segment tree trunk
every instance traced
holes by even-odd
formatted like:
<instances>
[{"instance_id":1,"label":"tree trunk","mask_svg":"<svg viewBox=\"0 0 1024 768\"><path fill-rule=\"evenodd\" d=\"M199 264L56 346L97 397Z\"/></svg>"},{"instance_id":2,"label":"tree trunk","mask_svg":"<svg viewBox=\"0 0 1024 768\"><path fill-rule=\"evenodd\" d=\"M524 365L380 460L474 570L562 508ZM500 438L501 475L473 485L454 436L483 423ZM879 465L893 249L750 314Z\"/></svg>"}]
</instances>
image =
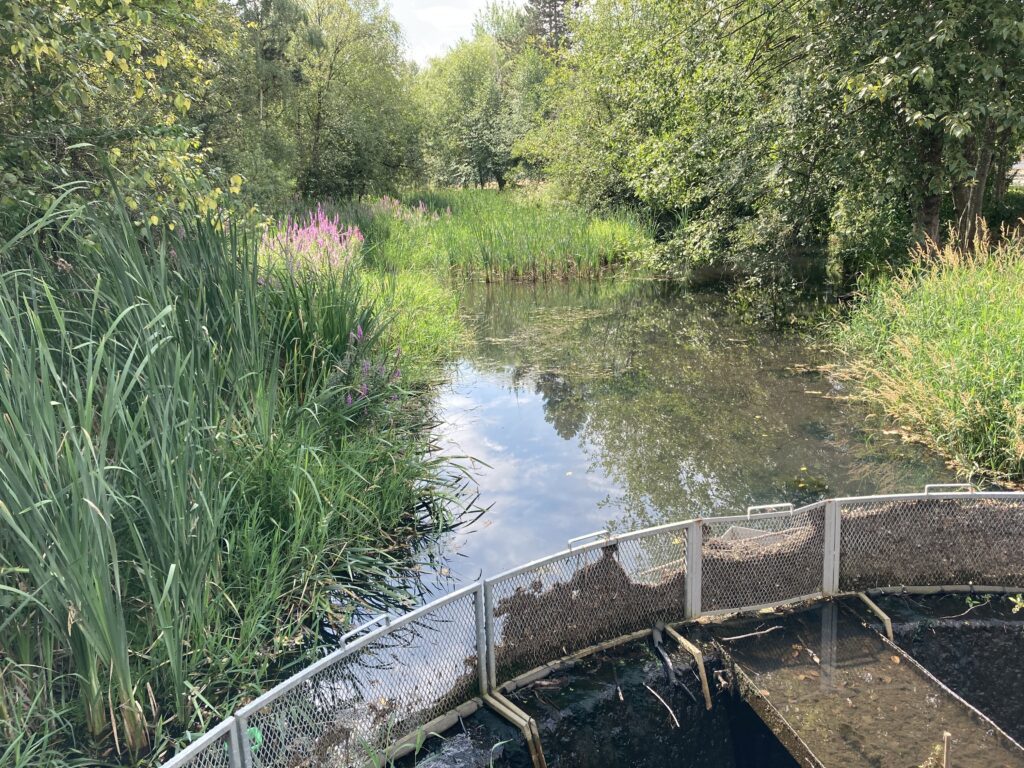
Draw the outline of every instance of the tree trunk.
<instances>
[{"instance_id":1,"label":"tree trunk","mask_svg":"<svg viewBox=\"0 0 1024 768\"><path fill-rule=\"evenodd\" d=\"M995 134L994 128L990 125L970 139L965 149L965 154L972 171L966 178L960 180L953 185L953 199L960 246L965 249L971 248L979 232L980 222L983 215L986 189L993 158Z\"/></svg>"},{"instance_id":2,"label":"tree trunk","mask_svg":"<svg viewBox=\"0 0 1024 768\"><path fill-rule=\"evenodd\" d=\"M923 171L919 207L917 212L915 228L918 241L924 244L930 241L937 245L941 245L941 211L943 180L943 167L942 158L944 135L941 130L932 130L925 139L920 154L921 164Z\"/></svg>"}]
</instances>

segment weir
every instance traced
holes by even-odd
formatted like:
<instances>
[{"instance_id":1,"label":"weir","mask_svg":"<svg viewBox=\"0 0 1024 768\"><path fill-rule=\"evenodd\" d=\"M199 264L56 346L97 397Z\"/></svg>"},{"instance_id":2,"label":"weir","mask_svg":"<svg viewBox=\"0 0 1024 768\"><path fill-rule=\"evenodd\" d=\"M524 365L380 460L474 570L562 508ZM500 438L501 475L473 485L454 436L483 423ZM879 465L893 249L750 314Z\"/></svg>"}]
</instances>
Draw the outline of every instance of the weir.
<instances>
[{"instance_id":1,"label":"weir","mask_svg":"<svg viewBox=\"0 0 1024 768\"><path fill-rule=\"evenodd\" d=\"M779 616L735 619L711 628L714 643L731 665L741 693L801 765L852 768L876 768L880 766L953 766L960 768L1024 767L1024 750L990 720L940 682L903 651L868 626L859 600L847 598L801 609Z\"/></svg>"},{"instance_id":2,"label":"weir","mask_svg":"<svg viewBox=\"0 0 1024 768\"><path fill-rule=\"evenodd\" d=\"M867 607L854 596L863 591L1024 592L1024 493L982 492L960 486L928 486L923 493L827 499L797 509L788 504L748 510L745 515L694 519L626 533L602 532L571 542L568 549L466 586L403 615L382 617L348 634L341 647L260 696L165 764L166 768L289 768L380 766L420 748L429 739L486 706L510 718L524 734L537 735L536 724L504 697L585 657L651 634L654 627L716 632L715 642L726 651L746 696L804 766L860 766L1024 766L1024 753L1012 740L862 621ZM534 741L531 751L534 768L544 766L543 745ZM817 600L818 607L786 614L788 608ZM738 614L755 616L730 620L727 629L714 623Z\"/></svg>"}]
</instances>

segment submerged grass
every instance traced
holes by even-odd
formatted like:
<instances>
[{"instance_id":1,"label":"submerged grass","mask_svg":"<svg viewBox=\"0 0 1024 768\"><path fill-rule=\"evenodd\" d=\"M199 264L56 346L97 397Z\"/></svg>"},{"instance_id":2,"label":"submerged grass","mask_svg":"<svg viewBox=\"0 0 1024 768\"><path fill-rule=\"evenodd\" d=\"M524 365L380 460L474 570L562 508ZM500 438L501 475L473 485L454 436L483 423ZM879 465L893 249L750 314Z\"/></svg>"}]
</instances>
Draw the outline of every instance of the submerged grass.
<instances>
[{"instance_id":1,"label":"submerged grass","mask_svg":"<svg viewBox=\"0 0 1024 768\"><path fill-rule=\"evenodd\" d=\"M141 238L124 214L101 219L80 219L47 241L35 236L0 247L0 407L0 749L5 765L159 762L187 732L201 732L316 651L320 622L343 622L353 606L380 598L403 576L411 547L424 532L447 524L447 467L429 452L429 413L417 395L447 338L422 328L450 328L455 311L440 300L423 306L416 320L395 318L402 305L429 296L429 284L411 286L366 276L356 257L327 271L285 269L258 254L258 237L244 226L220 228L204 222L161 238Z\"/></svg>"},{"instance_id":2,"label":"submerged grass","mask_svg":"<svg viewBox=\"0 0 1024 768\"><path fill-rule=\"evenodd\" d=\"M1024 251L1024 237L1016 235L994 242L985 234L969 253L952 245L920 251L912 268L868 288L865 298L838 332L838 340L849 361L845 374L861 383L864 396L880 405L906 429L952 459L965 470L1019 482L1024 479Z\"/></svg>"}]
</instances>

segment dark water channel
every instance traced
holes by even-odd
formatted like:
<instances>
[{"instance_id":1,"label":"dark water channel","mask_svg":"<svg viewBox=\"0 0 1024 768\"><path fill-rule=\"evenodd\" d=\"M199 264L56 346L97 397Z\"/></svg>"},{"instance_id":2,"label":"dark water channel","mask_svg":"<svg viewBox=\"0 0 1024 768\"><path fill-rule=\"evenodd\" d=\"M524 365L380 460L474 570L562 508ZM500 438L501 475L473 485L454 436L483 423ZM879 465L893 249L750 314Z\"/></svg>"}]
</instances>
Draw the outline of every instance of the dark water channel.
<instances>
[{"instance_id":1,"label":"dark water channel","mask_svg":"<svg viewBox=\"0 0 1024 768\"><path fill-rule=\"evenodd\" d=\"M743 323L727 310L720 295L687 293L661 283L602 282L467 286L462 309L471 337L451 383L440 396L444 446L449 453L472 457L471 470L487 513L477 522L445 540L441 554L455 582L489 575L565 547L567 539L600 529L629 530L696 516L742 512L748 505L787 501L802 503L828 496L918 490L926 483L955 479L940 460L879 430L880 420L858 405L843 400L844 390L817 370L831 359L821 345L798 334L773 332Z\"/></svg>"}]
</instances>

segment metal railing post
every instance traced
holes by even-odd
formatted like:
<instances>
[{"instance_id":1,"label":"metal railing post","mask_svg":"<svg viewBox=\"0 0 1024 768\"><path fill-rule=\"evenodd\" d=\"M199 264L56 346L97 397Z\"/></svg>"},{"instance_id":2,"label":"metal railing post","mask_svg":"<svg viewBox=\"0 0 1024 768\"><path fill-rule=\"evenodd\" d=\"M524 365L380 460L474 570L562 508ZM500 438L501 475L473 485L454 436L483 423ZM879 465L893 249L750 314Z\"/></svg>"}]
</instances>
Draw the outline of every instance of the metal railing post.
<instances>
[{"instance_id":1,"label":"metal railing post","mask_svg":"<svg viewBox=\"0 0 1024 768\"><path fill-rule=\"evenodd\" d=\"M485 611L484 584L481 579L474 594L474 601L476 630L477 660L480 690L481 696L487 695L489 691L489 663L490 657L488 632L486 626Z\"/></svg>"},{"instance_id":2,"label":"metal railing post","mask_svg":"<svg viewBox=\"0 0 1024 768\"><path fill-rule=\"evenodd\" d=\"M839 592L839 567L841 514L839 501L835 499L825 501L824 540L824 551L822 585L822 592L824 596L833 596Z\"/></svg>"},{"instance_id":3,"label":"metal railing post","mask_svg":"<svg viewBox=\"0 0 1024 768\"><path fill-rule=\"evenodd\" d=\"M486 646L486 659L485 663L489 685L488 690L497 689L496 674L496 640L494 628L493 588L491 582L484 580L484 615Z\"/></svg>"},{"instance_id":4,"label":"metal railing post","mask_svg":"<svg viewBox=\"0 0 1024 768\"><path fill-rule=\"evenodd\" d=\"M239 743L239 753L241 764L241 768L255 768L256 764L253 755L251 742L248 732L248 720L247 715L236 714L236 727L235 729Z\"/></svg>"},{"instance_id":5,"label":"metal railing post","mask_svg":"<svg viewBox=\"0 0 1024 768\"><path fill-rule=\"evenodd\" d=\"M242 740L243 734L241 728L241 724L238 718L234 718L229 734L229 765L233 768L251 768L251 763L247 763L243 757L242 746Z\"/></svg>"},{"instance_id":6,"label":"metal railing post","mask_svg":"<svg viewBox=\"0 0 1024 768\"><path fill-rule=\"evenodd\" d=\"M703 532L701 519L697 519L687 526L686 545L685 613L687 619L692 620L698 618L701 614L702 576L702 544Z\"/></svg>"}]
</instances>

